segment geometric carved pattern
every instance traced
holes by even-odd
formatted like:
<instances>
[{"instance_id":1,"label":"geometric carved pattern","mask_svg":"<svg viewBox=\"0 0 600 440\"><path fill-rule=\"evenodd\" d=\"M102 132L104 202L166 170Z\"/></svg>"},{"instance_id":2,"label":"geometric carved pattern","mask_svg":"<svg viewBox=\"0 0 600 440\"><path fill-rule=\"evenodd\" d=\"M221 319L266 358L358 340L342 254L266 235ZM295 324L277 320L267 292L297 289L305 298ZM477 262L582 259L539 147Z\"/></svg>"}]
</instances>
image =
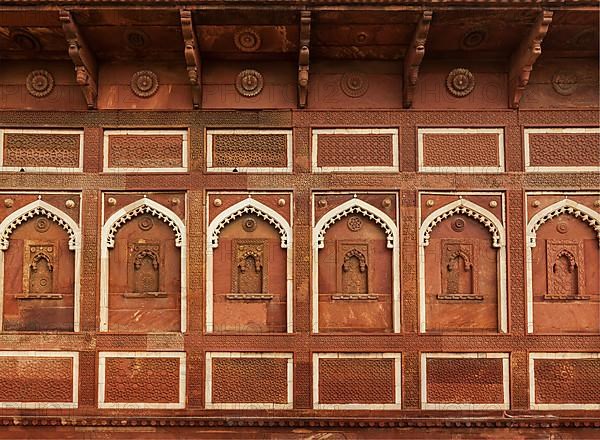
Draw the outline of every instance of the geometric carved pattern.
<instances>
[{"instance_id":1,"label":"geometric carved pattern","mask_svg":"<svg viewBox=\"0 0 600 440\"><path fill-rule=\"evenodd\" d=\"M393 134L360 134L354 133L340 134L332 134L320 133L318 137L317 165L320 167L329 167L394 166L393 149Z\"/></svg>"},{"instance_id":2,"label":"geometric carved pattern","mask_svg":"<svg viewBox=\"0 0 600 440\"><path fill-rule=\"evenodd\" d=\"M213 166L220 167L238 168L249 167L286 167L288 163L287 153L288 147L287 133L283 132L281 133L263 134L213 134Z\"/></svg>"},{"instance_id":3,"label":"geometric carved pattern","mask_svg":"<svg viewBox=\"0 0 600 440\"><path fill-rule=\"evenodd\" d=\"M2 166L9 167L47 167L78 168L80 163L81 134L77 133L68 134L59 132L53 133L23 133L5 132L3 142L4 148Z\"/></svg>"},{"instance_id":4,"label":"geometric carved pattern","mask_svg":"<svg viewBox=\"0 0 600 440\"><path fill-rule=\"evenodd\" d=\"M109 167L114 168L124 167L129 168L174 168L183 166L183 148L184 136L180 134L135 135L133 131L126 135L112 134L108 134L108 141Z\"/></svg>"}]
</instances>

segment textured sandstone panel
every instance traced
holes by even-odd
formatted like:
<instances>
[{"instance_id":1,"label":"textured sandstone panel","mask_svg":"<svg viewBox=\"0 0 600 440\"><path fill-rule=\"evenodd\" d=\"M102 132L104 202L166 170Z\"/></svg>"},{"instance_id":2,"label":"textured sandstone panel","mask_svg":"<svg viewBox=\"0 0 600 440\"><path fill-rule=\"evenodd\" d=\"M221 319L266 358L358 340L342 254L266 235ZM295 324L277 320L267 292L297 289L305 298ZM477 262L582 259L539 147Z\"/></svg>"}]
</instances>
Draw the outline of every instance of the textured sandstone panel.
<instances>
[{"instance_id":1,"label":"textured sandstone panel","mask_svg":"<svg viewBox=\"0 0 600 440\"><path fill-rule=\"evenodd\" d=\"M287 153L288 145L286 133L278 134L260 134L214 134L212 137L212 144L213 166L230 168L249 167L286 167L288 164Z\"/></svg>"},{"instance_id":2,"label":"textured sandstone panel","mask_svg":"<svg viewBox=\"0 0 600 440\"><path fill-rule=\"evenodd\" d=\"M426 360L427 378L427 403L501 404L504 402L503 387L503 359L464 358L430 358Z\"/></svg>"},{"instance_id":3,"label":"textured sandstone panel","mask_svg":"<svg viewBox=\"0 0 600 440\"><path fill-rule=\"evenodd\" d=\"M0 357L0 402L71 402L73 398L73 358L20 356L16 355L9 357Z\"/></svg>"},{"instance_id":4,"label":"textured sandstone panel","mask_svg":"<svg viewBox=\"0 0 600 440\"><path fill-rule=\"evenodd\" d=\"M319 362L319 404L378 404L395 403L395 359L387 359L343 358L336 359L321 358Z\"/></svg>"},{"instance_id":5,"label":"textured sandstone panel","mask_svg":"<svg viewBox=\"0 0 600 440\"><path fill-rule=\"evenodd\" d=\"M80 146L81 138L79 134L40 133L10 133L4 133L3 146L3 161L2 165L8 167L33 167L42 168L47 167L78 168L80 161Z\"/></svg>"},{"instance_id":6,"label":"textured sandstone panel","mask_svg":"<svg viewBox=\"0 0 600 440\"><path fill-rule=\"evenodd\" d=\"M597 404L600 400L600 359L534 359L535 401L538 404L559 404L564 403L587 404Z\"/></svg>"},{"instance_id":7,"label":"textured sandstone panel","mask_svg":"<svg viewBox=\"0 0 600 440\"><path fill-rule=\"evenodd\" d=\"M184 140L182 135L138 135L132 134L124 135L110 134L108 137L108 165L112 168L175 168L183 166L183 151L182 144Z\"/></svg>"},{"instance_id":8,"label":"textured sandstone panel","mask_svg":"<svg viewBox=\"0 0 600 440\"><path fill-rule=\"evenodd\" d=\"M317 166L322 167L355 167L378 166L393 166L393 138L392 134L318 134ZM313 144L313 148L317 147Z\"/></svg>"},{"instance_id":9,"label":"textured sandstone panel","mask_svg":"<svg viewBox=\"0 0 600 440\"><path fill-rule=\"evenodd\" d=\"M288 403L287 391L288 387L287 367L289 359L277 358L213 358L212 363L212 403L273 403L284 404Z\"/></svg>"},{"instance_id":10,"label":"textured sandstone panel","mask_svg":"<svg viewBox=\"0 0 600 440\"><path fill-rule=\"evenodd\" d=\"M600 162L600 132L594 133L534 133L529 133L529 152L530 166L550 167L583 166L590 166L597 167Z\"/></svg>"},{"instance_id":11,"label":"textured sandstone panel","mask_svg":"<svg viewBox=\"0 0 600 440\"><path fill-rule=\"evenodd\" d=\"M498 134L492 133L423 133L423 166L432 167L497 167L501 165L500 161L498 143Z\"/></svg>"},{"instance_id":12,"label":"textured sandstone panel","mask_svg":"<svg viewBox=\"0 0 600 440\"><path fill-rule=\"evenodd\" d=\"M180 358L106 358L105 383L105 403L179 403Z\"/></svg>"}]
</instances>

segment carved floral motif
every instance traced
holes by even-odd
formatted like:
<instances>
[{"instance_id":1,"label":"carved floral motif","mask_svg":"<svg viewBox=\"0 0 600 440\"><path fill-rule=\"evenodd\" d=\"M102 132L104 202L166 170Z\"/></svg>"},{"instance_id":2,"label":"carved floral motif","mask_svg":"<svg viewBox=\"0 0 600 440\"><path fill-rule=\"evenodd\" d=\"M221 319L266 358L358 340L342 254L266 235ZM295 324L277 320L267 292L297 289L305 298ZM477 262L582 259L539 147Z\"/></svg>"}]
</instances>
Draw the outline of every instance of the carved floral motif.
<instances>
[{"instance_id":1,"label":"carved floral motif","mask_svg":"<svg viewBox=\"0 0 600 440\"><path fill-rule=\"evenodd\" d=\"M258 95L262 91L264 84L263 77L261 73L255 70L251 69L247 69L239 73L236 79L236 88L239 94L246 97L252 97Z\"/></svg>"},{"instance_id":2,"label":"carved floral motif","mask_svg":"<svg viewBox=\"0 0 600 440\"><path fill-rule=\"evenodd\" d=\"M36 70L29 73L26 79L26 86L29 93L33 96L37 98L42 98L49 95L53 91L55 83L53 75L49 72L45 70Z\"/></svg>"},{"instance_id":3,"label":"carved floral motif","mask_svg":"<svg viewBox=\"0 0 600 440\"><path fill-rule=\"evenodd\" d=\"M367 92L369 85L368 78L364 74L360 73L347 73L342 76L340 83L340 86L344 94L352 98L357 98L363 96Z\"/></svg>"},{"instance_id":4,"label":"carved floral motif","mask_svg":"<svg viewBox=\"0 0 600 440\"><path fill-rule=\"evenodd\" d=\"M261 39L257 32L253 29L249 28L245 28L237 31L234 36L234 42L236 46L240 51L245 52L254 52L260 48L261 44Z\"/></svg>"},{"instance_id":5,"label":"carved floral motif","mask_svg":"<svg viewBox=\"0 0 600 440\"><path fill-rule=\"evenodd\" d=\"M475 82L473 74L469 70L462 68L456 68L451 71L448 76L446 81L446 85L448 90L453 96L458 97L463 97L469 95L473 90L475 86Z\"/></svg>"},{"instance_id":6,"label":"carved floral motif","mask_svg":"<svg viewBox=\"0 0 600 440\"><path fill-rule=\"evenodd\" d=\"M132 76L131 83L131 88L133 93L137 96L141 98L148 98L154 95L158 91L159 85L158 79L157 75L153 72L149 70L143 70L137 72Z\"/></svg>"},{"instance_id":7,"label":"carved floral motif","mask_svg":"<svg viewBox=\"0 0 600 440\"><path fill-rule=\"evenodd\" d=\"M566 96L572 95L577 89L578 85L578 81L577 76L575 72L559 71L553 74L552 81L552 86L555 92L561 95Z\"/></svg>"}]
</instances>

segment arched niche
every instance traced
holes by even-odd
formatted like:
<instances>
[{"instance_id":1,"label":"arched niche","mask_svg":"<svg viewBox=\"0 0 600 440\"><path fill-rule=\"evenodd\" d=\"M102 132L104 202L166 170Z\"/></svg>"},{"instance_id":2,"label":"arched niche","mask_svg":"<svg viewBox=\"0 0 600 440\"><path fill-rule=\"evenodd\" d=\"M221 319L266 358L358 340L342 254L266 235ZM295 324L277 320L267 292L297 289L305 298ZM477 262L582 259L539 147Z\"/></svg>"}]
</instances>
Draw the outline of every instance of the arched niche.
<instances>
[{"instance_id":1,"label":"arched niche","mask_svg":"<svg viewBox=\"0 0 600 440\"><path fill-rule=\"evenodd\" d=\"M313 263L312 286L313 308L313 332L400 332L399 253L398 232L394 221L385 213L361 199L355 197L335 207L320 218L313 230Z\"/></svg>"},{"instance_id":2,"label":"arched niche","mask_svg":"<svg viewBox=\"0 0 600 440\"><path fill-rule=\"evenodd\" d=\"M2 326L2 331L79 331L81 235L79 226L71 217L54 206L39 199L13 212L0 223L0 268L2 275L0 286Z\"/></svg>"},{"instance_id":3,"label":"arched niche","mask_svg":"<svg viewBox=\"0 0 600 440\"><path fill-rule=\"evenodd\" d=\"M102 230L100 331L138 332L184 332L186 328L186 299L185 226L179 216L161 204L151 199L144 197L115 212L106 222Z\"/></svg>"},{"instance_id":4,"label":"arched niche","mask_svg":"<svg viewBox=\"0 0 600 440\"><path fill-rule=\"evenodd\" d=\"M218 214L208 227L207 233L208 239L206 261L206 327L208 332L251 333L273 332L281 333L293 331L292 314L292 239L291 228L285 218L264 204L252 198L246 198Z\"/></svg>"},{"instance_id":5,"label":"arched niche","mask_svg":"<svg viewBox=\"0 0 600 440\"><path fill-rule=\"evenodd\" d=\"M496 216L484 208L468 200L461 198L444 206L433 212L423 221L419 233L419 281L420 299L419 304L421 332L506 332L507 328L505 231L502 224Z\"/></svg>"},{"instance_id":6,"label":"arched niche","mask_svg":"<svg viewBox=\"0 0 600 440\"><path fill-rule=\"evenodd\" d=\"M528 332L557 334L562 333L598 333L600 328L600 215L588 207L566 198L543 209L532 217L527 227L527 286L528 308Z\"/></svg>"}]
</instances>

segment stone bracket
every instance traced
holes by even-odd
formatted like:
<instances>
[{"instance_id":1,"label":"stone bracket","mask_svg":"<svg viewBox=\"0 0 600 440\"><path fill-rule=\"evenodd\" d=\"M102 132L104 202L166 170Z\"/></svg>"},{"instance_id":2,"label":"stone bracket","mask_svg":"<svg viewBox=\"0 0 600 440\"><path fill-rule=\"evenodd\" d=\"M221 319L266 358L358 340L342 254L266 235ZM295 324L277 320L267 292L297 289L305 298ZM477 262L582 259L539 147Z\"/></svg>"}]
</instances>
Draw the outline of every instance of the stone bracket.
<instances>
[{"instance_id":1,"label":"stone bracket","mask_svg":"<svg viewBox=\"0 0 600 440\"><path fill-rule=\"evenodd\" d=\"M88 109L95 109L97 106L98 86L97 77L98 73L97 68L97 63L94 55L89 48L84 39L70 11L64 10L60 10L59 16L65 36L69 46L68 53L74 64L75 68L77 84L81 87Z\"/></svg>"},{"instance_id":2,"label":"stone bracket","mask_svg":"<svg viewBox=\"0 0 600 440\"><path fill-rule=\"evenodd\" d=\"M182 32L184 43L184 54L187 68L188 76L192 89L192 99L194 109L199 109L201 105L202 93L201 68L201 61L198 43L194 28L192 16L192 12L188 10L182 9L180 13Z\"/></svg>"},{"instance_id":3,"label":"stone bracket","mask_svg":"<svg viewBox=\"0 0 600 440\"><path fill-rule=\"evenodd\" d=\"M418 78L419 68L425 53L425 46L432 18L433 11L423 11L415 30L411 43L407 50L404 60L403 79L403 108L411 108Z\"/></svg>"},{"instance_id":4,"label":"stone bracket","mask_svg":"<svg viewBox=\"0 0 600 440\"><path fill-rule=\"evenodd\" d=\"M309 75L309 57L310 37L311 15L311 11L300 11L300 45L298 63L298 106L301 108L305 108L307 103Z\"/></svg>"},{"instance_id":5,"label":"stone bracket","mask_svg":"<svg viewBox=\"0 0 600 440\"><path fill-rule=\"evenodd\" d=\"M526 38L522 41L520 46L513 54L510 61L508 85L509 93L509 107L515 109L519 107L519 103L525 89L529 81L533 65L541 54L541 44L545 36L552 21L553 12L549 11L542 11L539 15Z\"/></svg>"}]
</instances>

